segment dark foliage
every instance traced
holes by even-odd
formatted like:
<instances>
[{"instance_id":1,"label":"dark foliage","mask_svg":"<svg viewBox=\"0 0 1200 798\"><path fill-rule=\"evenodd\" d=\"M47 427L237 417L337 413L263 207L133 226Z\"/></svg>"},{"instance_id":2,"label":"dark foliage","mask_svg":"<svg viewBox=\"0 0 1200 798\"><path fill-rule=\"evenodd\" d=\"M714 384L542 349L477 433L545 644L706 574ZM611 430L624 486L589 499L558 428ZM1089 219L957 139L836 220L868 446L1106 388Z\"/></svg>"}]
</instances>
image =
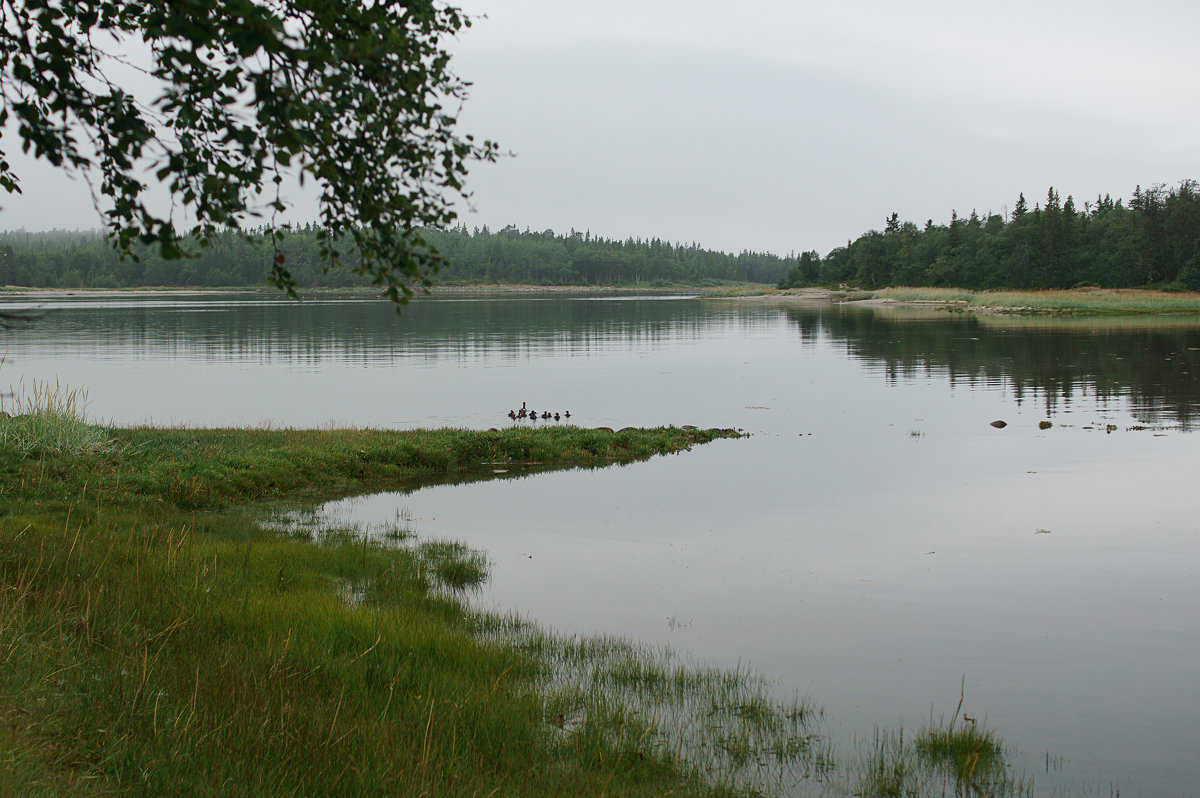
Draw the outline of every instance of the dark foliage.
<instances>
[{"instance_id":1,"label":"dark foliage","mask_svg":"<svg viewBox=\"0 0 1200 798\"><path fill-rule=\"evenodd\" d=\"M1105 195L1078 208L1070 195L1064 203L1052 187L1044 201L1030 210L1022 193L1008 218L995 213L982 218L974 211L965 219L953 213L949 225L900 223L896 213L889 217L883 232L872 230L821 258L811 252L778 283L781 288L818 284L850 283L869 289L888 285L949 286L977 289L1024 289L1067 288L1076 286L1200 288L1200 184L1186 179L1174 187L1158 186L1145 190L1138 186L1128 204Z\"/></svg>"},{"instance_id":2,"label":"dark foliage","mask_svg":"<svg viewBox=\"0 0 1200 798\"><path fill-rule=\"evenodd\" d=\"M273 242L280 232L272 220L285 207L279 191L289 171L317 187L322 235L315 250L323 268L348 266L401 304L414 287L426 286L442 260L421 236L422 226L451 224L468 162L495 158L495 145L458 136L454 129L467 84L451 72L443 41L471 23L458 9L430 0L15 0L0 4L0 126L12 125L23 151L88 180L117 254L137 258L151 247L162 259L175 260L228 240L225 231L255 226ZM292 292L298 280L282 251L272 251L267 274L273 284ZM20 179L0 152L0 189L20 193ZM156 183L171 193L170 206L153 198Z\"/></svg>"}]
</instances>

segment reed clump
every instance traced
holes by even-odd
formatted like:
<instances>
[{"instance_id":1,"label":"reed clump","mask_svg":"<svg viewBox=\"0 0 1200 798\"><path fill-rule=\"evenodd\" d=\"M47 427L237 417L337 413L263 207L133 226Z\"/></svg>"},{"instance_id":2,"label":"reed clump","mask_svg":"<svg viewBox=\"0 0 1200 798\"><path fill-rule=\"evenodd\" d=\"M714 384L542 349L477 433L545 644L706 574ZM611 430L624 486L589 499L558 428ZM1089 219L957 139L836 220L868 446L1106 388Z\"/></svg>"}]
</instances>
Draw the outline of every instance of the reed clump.
<instances>
[{"instance_id":1,"label":"reed clump","mask_svg":"<svg viewBox=\"0 0 1200 798\"><path fill-rule=\"evenodd\" d=\"M904 729L893 731L876 730L872 739L857 741L858 761L844 774L848 779L844 787L850 794L880 798L953 795L969 798L1034 795L1033 779L1016 773L1012 765L1012 753L991 730L971 718L957 724L953 720L928 721L907 738Z\"/></svg>"},{"instance_id":2,"label":"reed clump","mask_svg":"<svg viewBox=\"0 0 1200 798\"><path fill-rule=\"evenodd\" d=\"M88 403L86 390L70 388L57 380L53 381L33 379L26 385L23 381L8 394L0 395L0 446L8 447L28 457L44 453L65 454L83 454L101 451L108 444L109 436L104 428L88 423L85 413Z\"/></svg>"}]
</instances>

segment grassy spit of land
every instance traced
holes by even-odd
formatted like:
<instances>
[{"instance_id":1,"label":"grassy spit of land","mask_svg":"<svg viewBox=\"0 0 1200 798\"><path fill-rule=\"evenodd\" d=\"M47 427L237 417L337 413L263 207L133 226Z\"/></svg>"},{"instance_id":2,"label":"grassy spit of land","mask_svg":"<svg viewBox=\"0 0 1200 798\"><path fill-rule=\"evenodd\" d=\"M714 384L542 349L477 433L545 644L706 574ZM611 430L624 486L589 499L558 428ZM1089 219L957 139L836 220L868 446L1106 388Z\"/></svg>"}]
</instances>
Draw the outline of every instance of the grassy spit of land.
<instances>
[{"instance_id":1,"label":"grassy spit of land","mask_svg":"<svg viewBox=\"0 0 1200 798\"><path fill-rule=\"evenodd\" d=\"M486 556L454 541L409 541L404 525L373 538L352 529L290 533L263 521L269 507L293 509L364 491L491 478L498 472L605 465L679 451L738 432L671 428L617 432L569 428L468 431L113 429L86 423L76 394L56 386L38 385L0 417L0 794L509 795L721 795L789 791L799 784L836 795L936 794L948 784L1013 794L1027 786L1010 778L1003 748L990 732L932 722L915 736L876 735L847 765L836 764L819 708L804 698L781 701L762 679L743 669L729 671L686 664L671 654L612 639L570 640L547 634L525 621L471 613L457 592L486 579Z\"/></svg>"},{"instance_id":2,"label":"grassy spit of land","mask_svg":"<svg viewBox=\"0 0 1200 798\"><path fill-rule=\"evenodd\" d=\"M717 298L781 299L786 301L852 303L867 305L906 305L985 313L1061 315L1163 315L1200 313L1200 292L1170 292L1145 289L1109 289L1086 287L1064 290L1000 290L978 291L950 288L892 287L869 291L851 288L832 289L809 287L797 289L753 289L704 291L703 296Z\"/></svg>"},{"instance_id":3,"label":"grassy spit of land","mask_svg":"<svg viewBox=\"0 0 1200 798\"><path fill-rule=\"evenodd\" d=\"M308 794L372 793L437 795L539 793L662 793L664 785L694 787L688 771L650 753L632 765L623 758L636 747L599 733L554 746L535 685L545 665L510 641L479 634L485 623L437 586L472 580L454 568L455 550L431 558L426 550L387 546L349 535L312 542L263 529L258 501L319 501L365 490L484 477L500 463L546 467L601 465L675 451L737 433L730 430L632 429L621 434L573 428L466 431L107 429L84 424L48 435L46 427L72 420L24 413L0 421L0 791L6 794L92 792Z\"/></svg>"}]
</instances>

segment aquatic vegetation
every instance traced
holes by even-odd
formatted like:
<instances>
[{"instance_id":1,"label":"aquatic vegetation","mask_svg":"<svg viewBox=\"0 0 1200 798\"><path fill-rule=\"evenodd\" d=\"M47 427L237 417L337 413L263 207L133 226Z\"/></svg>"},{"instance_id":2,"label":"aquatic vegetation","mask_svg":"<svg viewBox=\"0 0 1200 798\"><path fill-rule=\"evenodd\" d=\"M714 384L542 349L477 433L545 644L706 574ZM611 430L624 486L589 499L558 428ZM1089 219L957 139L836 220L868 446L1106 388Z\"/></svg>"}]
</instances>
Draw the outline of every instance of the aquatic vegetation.
<instances>
[{"instance_id":1,"label":"aquatic vegetation","mask_svg":"<svg viewBox=\"0 0 1200 798\"><path fill-rule=\"evenodd\" d=\"M876 730L872 739L856 741L859 760L848 768L850 794L880 798L954 795L969 798L1030 795L1033 791L1033 779L1016 773L1011 761L1013 754L992 732L973 719L968 719L957 725L952 721L929 722L907 737L903 729L892 731Z\"/></svg>"},{"instance_id":2,"label":"aquatic vegetation","mask_svg":"<svg viewBox=\"0 0 1200 798\"><path fill-rule=\"evenodd\" d=\"M669 648L654 648L607 636L582 639L560 637L514 618L493 619L487 629L492 636L530 654L543 668L538 683L548 724L561 729L560 746L626 745L635 740L645 756L658 757L705 783L740 794L789 794L826 783L835 767L830 739L824 727L825 711L809 698L797 695L781 698L776 687L746 668L725 669L688 662Z\"/></svg>"},{"instance_id":3,"label":"aquatic vegetation","mask_svg":"<svg viewBox=\"0 0 1200 798\"><path fill-rule=\"evenodd\" d=\"M425 541L415 547L414 554L433 579L439 584L452 590L461 590L478 587L484 583L488 577L488 564L486 555L457 541Z\"/></svg>"}]
</instances>

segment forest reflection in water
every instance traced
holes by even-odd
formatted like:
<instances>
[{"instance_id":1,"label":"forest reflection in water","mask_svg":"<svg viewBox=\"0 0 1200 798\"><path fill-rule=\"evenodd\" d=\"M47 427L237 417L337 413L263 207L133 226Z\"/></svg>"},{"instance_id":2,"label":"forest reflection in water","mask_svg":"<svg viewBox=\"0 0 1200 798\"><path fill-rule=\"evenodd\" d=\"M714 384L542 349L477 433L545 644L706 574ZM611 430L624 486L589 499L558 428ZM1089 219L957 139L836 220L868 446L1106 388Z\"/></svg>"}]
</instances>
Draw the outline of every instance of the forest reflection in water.
<instances>
[{"instance_id":1,"label":"forest reflection in water","mask_svg":"<svg viewBox=\"0 0 1200 798\"><path fill-rule=\"evenodd\" d=\"M131 370L131 392L181 363L222 373L234 369L279 373L340 368L371 369L501 367L555 358L578 360L620 352L663 353L720 342L738 342L746 356L767 355L773 345L831 343L889 382L944 377L950 386L1000 387L1019 403L1037 405L1049 417L1080 402L1126 403L1141 424L1194 429L1200 396L1200 319L1172 317L1054 319L844 306L804 307L720 301L602 296L475 296L470 294L418 299L398 320L389 303L358 297L318 296L297 304L268 294L93 298L0 299L6 307L39 307L48 313L36 327L6 331L9 377L55 375L71 381L74 370L85 372L99 416L123 423L136 423L140 400L109 402L94 382ZM356 418L326 417L317 422L380 424L412 423L420 414L406 413ZM465 407L450 421L465 426L494 423L494 413L471 413ZM172 418L185 423L223 423L219 411ZM81 360L105 361L108 377L85 367ZM145 418L165 418L162 405L146 407ZM620 423L670 423L665 419L636 420L625 414ZM374 380L353 380L345 387L371 389ZM265 405L254 421L276 417L277 411ZM304 416L278 423L307 423Z\"/></svg>"},{"instance_id":2,"label":"forest reflection in water","mask_svg":"<svg viewBox=\"0 0 1200 798\"><path fill-rule=\"evenodd\" d=\"M803 338L825 337L845 345L847 354L865 363L890 381L944 375L950 385L1001 386L1020 403L1031 402L1042 406L1047 417L1085 397L1103 403L1126 399L1138 419L1144 423L1193 430L1200 401L1200 319L1190 317L1056 318L883 308L870 311L831 308L815 313L807 309L784 310Z\"/></svg>"}]
</instances>

